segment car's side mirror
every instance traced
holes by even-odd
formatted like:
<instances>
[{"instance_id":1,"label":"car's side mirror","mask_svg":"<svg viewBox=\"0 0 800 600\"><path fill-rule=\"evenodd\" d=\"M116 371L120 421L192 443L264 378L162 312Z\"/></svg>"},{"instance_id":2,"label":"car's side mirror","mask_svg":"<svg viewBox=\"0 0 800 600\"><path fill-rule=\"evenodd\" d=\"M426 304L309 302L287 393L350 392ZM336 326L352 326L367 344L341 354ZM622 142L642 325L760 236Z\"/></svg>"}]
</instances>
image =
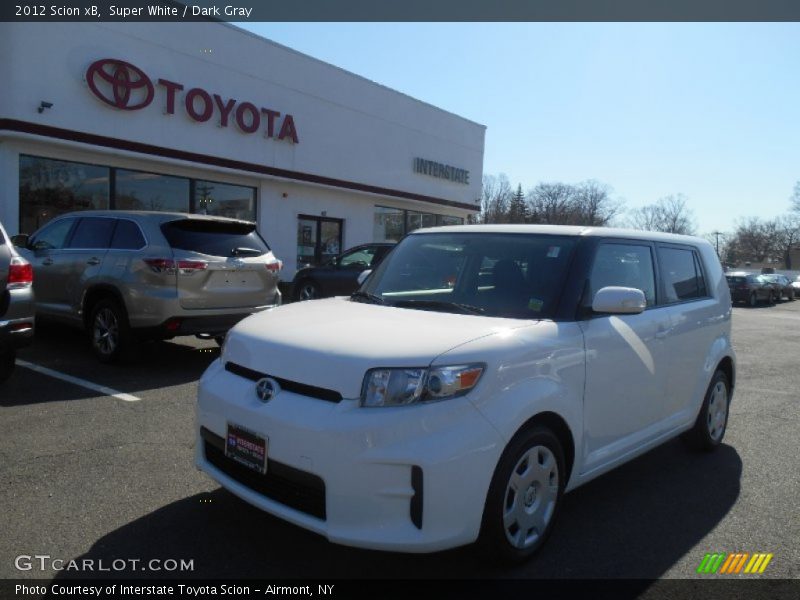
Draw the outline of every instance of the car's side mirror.
<instances>
[{"instance_id":1,"label":"car's side mirror","mask_svg":"<svg viewBox=\"0 0 800 600\"><path fill-rule=\"evenodd\" d=\"M24 234L20 233L11 237L11 241L14 246L21 248L28 248L28 244L30 237L28 234Z\"/></svg>"},{"instance_id":2,"label":"car's side mirror","mask_svg":"<svg viewBox=\"0 0 800 600\"><path fill-rule=\"evenodd\" d=\"M634 288L613 286L610 286L599 289L593 299L592 308L593 312L597 313L616 314L637 314L643 312L646 307L646 299L644 294L641 290Z\"/></svg>"}]
</instances>

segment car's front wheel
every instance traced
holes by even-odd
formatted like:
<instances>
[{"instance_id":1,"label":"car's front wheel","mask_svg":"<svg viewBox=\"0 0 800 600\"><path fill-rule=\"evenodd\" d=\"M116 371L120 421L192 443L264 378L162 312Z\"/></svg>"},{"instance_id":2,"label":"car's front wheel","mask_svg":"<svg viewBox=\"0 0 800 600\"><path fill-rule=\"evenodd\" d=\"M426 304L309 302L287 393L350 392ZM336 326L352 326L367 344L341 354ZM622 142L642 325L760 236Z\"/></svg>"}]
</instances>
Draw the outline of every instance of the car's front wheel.
<instances>
[{"instance_id":1,"label":"car's front wheel","mask_svg":"<svg viewBox=\"0 0 800 600\"><path fill-rule=\"evenodd\" d=\"M315 282L311 280L304 280L299 283L297 291L295 293L295 299L301 301L317 299L321 297L321 291L319 285Z\"/></svg>"},{"instance_id":2,"label":"car's front wheel","mask_svg":"<svg viewBox=\"0 0 800 600\"><path fill-rule=\"evenodd\" d=\"M122 307L115 301L111 299L102 299L92 309L89 332L92 349L96 356L101 362L110 363L117 362L128 348L130 341L130 332L126 313Z\"/></svg>"},{"instance_id":3,"label":"car's front wheel","mask_svg":"<svg viewBox=\"0 0 800 600\"><path fill-rule=\"evenodd\" d=\"M0 383L2 383L9 379L15 367L16 354L13 349L4 349L0 348Z\"/></svg>"},{"instance_id":4,"label":"car's front wheel","mask_svg":"<svg viewBox=\"0 0 800 600\"><path fill-rule=\"evenodd\" d=\"M695 450L711 451L715 449L721 444L727 428L730 400L730 383L726 374L719 369L713 376L694 426L694 427L683 435L684 441Z\"/></svg>"},{"instance_id":5,"label":"car's front wheel","mask_svg":"<svg viewBox=\"0 0 800 600\"><path fill-rule=\"evenodd\" d=\"M559 510L564 489L566 472L563 447L551 429L536 425L524 429L513 438L504 452L494 474L486 500L479 542L482 548L491 558L509 562L520 562L529 558L540 549L551 532Z\"/></svg>"},{"instance_id":6,"label":"car's front wheel","mask_svg":"<svg viewBox=\"0 0 800 600\"><path fill-rule=\"evenodd\" d=\"M751 292L749 299L749 303L750 307L754 307L757 306L757 302L758 302L756 293L755 292Z\"/></svg>"}]
</instances>

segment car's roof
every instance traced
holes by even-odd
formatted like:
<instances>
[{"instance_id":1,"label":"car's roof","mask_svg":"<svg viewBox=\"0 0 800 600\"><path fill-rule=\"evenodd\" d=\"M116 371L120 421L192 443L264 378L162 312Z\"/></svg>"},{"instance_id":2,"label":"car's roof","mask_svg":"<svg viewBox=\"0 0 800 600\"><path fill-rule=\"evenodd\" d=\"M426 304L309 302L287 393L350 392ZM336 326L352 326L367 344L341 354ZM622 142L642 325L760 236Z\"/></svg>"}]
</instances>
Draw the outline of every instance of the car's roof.
<instances>
[{"instance_id":1,"label":"car's roof","mask_svg":"<svg viewBox=\"0 0 800 600\"><path fill-rule=\"evenodd\" d=\"M160 223L173 220L184 219L214 221L220 221L236 223L248 223L252 224L252 222L233 218L210 215L177 212L155 211L110 210L87 210L83 211L75 211L58 216L60 217L91 216L114 217L128 217L155 221Z\"/></svg>"},{"instance_id":2,"label":"car's roof","mask_svg":"<svg viewBox=\"0 0 800 600\"><path fill-rule=\"evenodd\" d=\"M537 234L591 237L605 237L644 240L650 241L708 245L708 241L700 237L667 233L618 228L556 225L489 224L434 227L416 230L410 235L434 233L454 233L458 232Z\"/></svg>"}]
</instances>

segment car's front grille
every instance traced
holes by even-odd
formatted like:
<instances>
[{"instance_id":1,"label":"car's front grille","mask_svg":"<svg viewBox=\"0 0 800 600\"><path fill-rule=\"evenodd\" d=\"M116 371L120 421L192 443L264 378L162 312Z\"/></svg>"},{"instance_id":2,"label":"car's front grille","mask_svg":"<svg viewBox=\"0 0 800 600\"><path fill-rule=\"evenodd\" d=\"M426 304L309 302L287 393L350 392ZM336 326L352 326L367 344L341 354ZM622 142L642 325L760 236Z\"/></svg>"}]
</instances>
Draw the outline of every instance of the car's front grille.
<instances>
[{"instance_id":1,"label":"car's front grille","mask_svg":"<svg viewBox=\"0 0 800 600\"><path fill-rule=\"evenodd\" d=\"M337 391L305 384L277 377L245 367L229 361L225 363L225 370L236 375L256 382L263 378L269 377L273 379L280 385L281 389L302 395L330 402L337 403L342 401L342 395Z\"/></svg>"},{"instance_id":2,"label":"car's front grille","mask_svg":"<svg viewBox=\"0 0 800 600\"><path fill-rule=\"evenodd\" d=\"M239 483L268 498L294 509L322 520L326 520L326 495L324 482L320 477L273 460L268 459L266 475L259 473L240 464L225 456L224 449L224 439L201 426L201 436L204 441L204 449L206 460L215 467Z\"/></svg>"}]
</instances>

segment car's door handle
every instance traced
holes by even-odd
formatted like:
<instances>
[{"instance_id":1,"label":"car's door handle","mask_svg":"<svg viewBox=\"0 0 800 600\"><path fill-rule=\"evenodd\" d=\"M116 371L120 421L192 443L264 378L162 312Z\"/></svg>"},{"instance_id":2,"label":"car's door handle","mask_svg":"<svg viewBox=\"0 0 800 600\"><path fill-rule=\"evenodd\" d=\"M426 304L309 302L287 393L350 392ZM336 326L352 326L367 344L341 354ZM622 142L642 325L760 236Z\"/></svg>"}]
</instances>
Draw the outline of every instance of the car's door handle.
<instances>
[{"instance_id":1,"label":"car's door handle","mask_svg":"<svg viewBox=\"0 0 800 600\"><path fill-rule=\"evenodd\" d=\"M51 258L44 258L41 264L46 266L49 265L53 264L53 259Z\"/></svg>"},{"instance_id":2,"label":"car's door handle","mask_svg":"<svg viewBox=\"0 0 800 600\"><path fill-rule=\"evenodd\" d=\"M101 262L100 259L96 258L97 257L93 257L88 260L87 259L87 264L90 265L94 266L99 264Z\"/></svg>"}]
</instances>

